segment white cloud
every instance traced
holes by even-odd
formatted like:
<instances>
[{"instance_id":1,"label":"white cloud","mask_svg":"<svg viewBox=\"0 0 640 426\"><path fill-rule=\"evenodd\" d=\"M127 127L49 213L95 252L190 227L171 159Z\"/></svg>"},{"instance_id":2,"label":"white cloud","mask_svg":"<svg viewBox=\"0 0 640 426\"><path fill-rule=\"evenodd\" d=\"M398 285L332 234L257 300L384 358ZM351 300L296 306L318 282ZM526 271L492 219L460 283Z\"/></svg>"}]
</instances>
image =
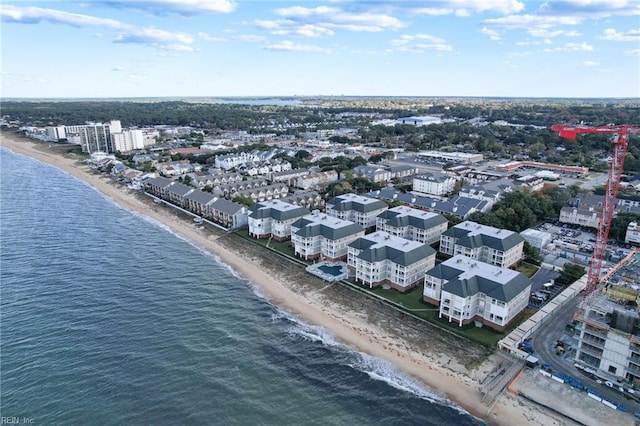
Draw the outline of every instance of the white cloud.
<instances>
[{"instance_id":1,"label":"white cloud","mask_svg":"<svg viewBox=\"0 0 640 426\"><path fill-rule=\"evenodd\" d=\"M511 14L521 12L525 7L524 2L516 0L439 0L441 1L432 0L427 2L428 6L417 7L413 9L414 13L429 15L434 16L439 16L449 14L454 14L458 16L468 16L474 13L494 12L504 14Z\"/></svg>"},{"instance_id":2,"label":"white cloud","mask_svg":"<svg viewBox=\"0 0 640 426\"><path fill-rule=\"evenodd\" d=\"M545 49L546 52L565 52L588 51L593 51L594 47L584 42L582 43L566 43L564 46L551 49Z\"/></svg>"},{"instance_id":3,"label":"white cloud","mask_svg":"<svg viewBox=\"0 0 640 426\"><path fill-rule=\"evenodd\" d=\"M631 30L627 32L618 32L614 29L607 29L603 31L603 35L598 38L610 41L640 41L640 30Z\"/></svg>"},{"instance_id":4,"label":"white cloud","mask_svg":"<svg viewBox=\"0 0 640 426\"><path fill-rule=\"evenodd\" d=\"M501 36L498 31L485 27L484 27L479 31L483 34L487 35L490 39L495 41L499 41L502 39Z\"/></svg>"},{"instance_id":5,"label":"white cloud","mask_svg":"<svg viewBox=\"0 0 640 426\"><path fill-rule=\"evenodd\" d=\"M327 48L323 48L318 46L302 44L297 44L286 40L279 43L270 44L263 47L264 49L273 50L283 51L304 52L318 53L331 54L332 50Z\"/></svg>"},{"instance_id":6,"label":"white cloud","mask_svg":"<svg viewBox=\"0 0 640 426\"><path fill-rule=\"evenodd\" d=\"M225 38L217 37L212 36L204 32L198 32L197 34L198 38L208 42L222 42L227 41Z\"/></svg>"},{"instance_id":7,"label":"white cloud","mask_svg":"<svg viewBox=\"0 0 640 426\"><path fill-rule=\"evenodd\" d=\"M342 30L358 32L378 32L391 29L398 29L405 26L401 21L394 17L386 14L365 12L354 12L348 11L335 7L319 6L315 8L310 8L298 6L287 7L274 10L277 15L285 18L291 22L290 26L299 25L297 26L310 25L331 30Z\"/></svg>"},{"instance_id":8,"label":"white cloud","mask_svg":"<svg viewBox=\"0 0 640 426\"><path fill-rule=\"evenodd\" d=\"M126 67L120 66L116 66L111 69L111 71L118 72L126 71L127 69Z\"/></svg>"},{"instance_id":9,"label":"white cloud","mask_svg":"<svg viewBox=\"0 0 640 426\"><path fill-rule=\"evenodd\" d=\"M579 16L587 18L603 18L615 16L627 16L640 15L640 3L636 0L564 0L560 1L548 1L542 4L539 11L541 14L552 15Z\"/></svg>"},{"instance_id":10,"label":"white cloud","mask_svg":"<svg viewBox=\"0 0 640 426\"><path fill-rule=\"evenodd\" d=\"M234 36L233 39L236 40L246 42L261 42L265 40L265 37L256 35L237 35L239 36Z\"/></svg>"},{"instance_id":11,"label":"white cloud","mask_svg":"<svg viewBox=\"0 0 640 426\"><path fill-rule=\"evenodd\" d=\"M88 27L101 27L117 31L114 43L128 43L145 45L167 50L193 51L194 49L189 45L195 41L190 35L184 33L167 31L150 27L142 28L111 19L100 18L92 16L36 7L18 7L10 5L0 5L0 16L4 22L33 24L44 22L73 26L77 28Z\"/></svg>"},{"instance_id":12,"label":"white cloud","mask_svg":"<svg viewBox=\"0 0 640 426\"><path fill-rule=\"evenodd\" d=\"M255 20L255 25L276 35L296 35L306 37L334 36L335 32L334 31L321 25L310 24L302 24L292 20L284 19L286 20L277 20L273 21L267 20Z\"/></svg>"},{"instance_id":13,"label":"white cloud","mask_svg":"<svg viewBox=\"0 0 640 426\"><path fill-rule=\"evenodd\" d=\"M237 6L235 2L228 0L152 0L134 1L128 0L124 1L120 0L105 0L98 3L117 8L137 10L156 15L177 14L183 16L190 16L207 13L229 13L235 10Z\"/></svg>"},{"instance_id":14,"label":"white cloud","mask_svg":"<svg viewBox=\"0 0 640 426\"><path fill-rule=\"evenodd\" d=\"M429 50L448 51L452 51L453 49L451 45L446 44L445 40L441 38L427 34L414 34L412 35L407 34L399 36L401 38L390 40L389 45L396 46L396 50L400 51L416 53L422 53Z\"/></svg>"},{"instance_id":15,"label":"white cloud","mask_svg":"<svg viewBox=\"0 0 640 426\"><path fill-rule=\"evenodd\" d=\"M585 67L596 67L600 65L598 62L590 61L585 61L581 64Z\"/></svg>"},{"instance_id":16,"label":"white cloud","mask_svg":"<svg viewBox=\"0 0 640 426\"><path fill-rule=\"evenodd\" d=\"M640 49L634 49L632 50L624 51L625 55L634 56L640 56Z\"/></svg>"}]
</instances>

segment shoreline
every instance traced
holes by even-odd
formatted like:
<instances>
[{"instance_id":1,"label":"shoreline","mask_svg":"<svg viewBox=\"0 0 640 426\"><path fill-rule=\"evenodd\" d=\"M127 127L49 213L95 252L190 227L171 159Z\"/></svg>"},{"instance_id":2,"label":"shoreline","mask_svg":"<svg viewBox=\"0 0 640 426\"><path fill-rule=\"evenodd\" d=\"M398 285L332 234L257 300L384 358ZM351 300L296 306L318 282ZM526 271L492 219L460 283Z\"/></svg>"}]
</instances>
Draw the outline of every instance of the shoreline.
<instances>
[{"instance_id":1,"label":"shoreline","mask_svg":"<svg viewBox=\"0 0 640 426\"><path fill-rule=\"evenodd\" d=\"M241 276L255 285L262 291L269 302L300 318L306 323L327 329L339 342L375 357L388 361L398 370L425 385L474 416L490 424L503 425L521 424L534 425L567 424L562 420L503 391L489 407L484 403L479 389L482 380L497 367L498 362L493 355L473 369L466 368L460 360L447 352L446 341L439 347L426 341L432 336L421 334L416 338L423 341L420 347L399 331L394 333L377 323L371 322L370 311L348 309L322 292L332 286L326 282L323 287L292 283L292 277L265 258L256 250L244 250L236 246L222 233L203 232L194 226L192 220L185 220L167 208L160 207L136 194L119 187L104 175L93 174L87 166L78 164L77 160L62 154L47 151L47 145L3 131L0 138L0 145L18 154L25 155L60 169L91 186L120 206L153 219L165 225L174 233L216 256ZM305 282L313 282L305 272L301 271Z\"/></svg>"}]
</instances>

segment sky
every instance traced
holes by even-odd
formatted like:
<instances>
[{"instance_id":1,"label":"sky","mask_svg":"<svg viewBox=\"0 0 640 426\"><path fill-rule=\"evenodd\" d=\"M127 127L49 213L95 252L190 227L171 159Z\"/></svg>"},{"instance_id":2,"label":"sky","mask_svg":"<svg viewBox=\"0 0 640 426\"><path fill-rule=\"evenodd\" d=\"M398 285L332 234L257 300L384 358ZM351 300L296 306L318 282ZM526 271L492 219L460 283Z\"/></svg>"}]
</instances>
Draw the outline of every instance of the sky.
<instances>
[{"instance_id":1,"label":"sky","mask_svg":"<svg viewBox=\"0 0 640 426\"><path fill-rule=\"evenodd\" d=\"M59 1L2 0L0 7L0 98L220 97L233 96L449 96L589 98L640 98L640 0L406 0L319 1L221 0L169 0L159 1L127 0Z\"/></svg>"}]
</instances>

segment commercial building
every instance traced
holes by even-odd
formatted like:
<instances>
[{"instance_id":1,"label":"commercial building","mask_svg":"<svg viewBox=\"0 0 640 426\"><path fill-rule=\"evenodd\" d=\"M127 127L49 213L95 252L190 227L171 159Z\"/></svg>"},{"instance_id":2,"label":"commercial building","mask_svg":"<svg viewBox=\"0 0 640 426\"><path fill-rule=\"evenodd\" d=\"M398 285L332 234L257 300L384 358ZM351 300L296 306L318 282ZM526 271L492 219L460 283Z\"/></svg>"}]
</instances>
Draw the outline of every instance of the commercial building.
<instances>
[{"instance_id":1,"label":"commercial building","mask_svg":"<svg viewBox=\"0 0 640 426\"><path fill-rule=\"evenodd\" d=\"M355 275L356 282L362 283L370 288L385 285L403 292L415 287L423 282L425 271L435 266L436 251L428 245L392 235L382 231L378 231L360 238L348 244L348 254L347 263L350 269Z\"/></svg>"},{"instance_id":2,"label":"commercial building","mask_svg":"<svg viewBox=\"0 0 640 426\"><path fill-rule=\"evenodd\" d=\"M627 243L636 244L640 244L640 227L638 223L636 222L630 222L627 227L627 228L625 236L625 242Z\"/></svg>"},{"instance_id":3,"label":"commercial building","mask_svg":"<svg viewBox=\"0 0 640 426\"><path fill-rule=\"evenodd\" d=\"M291 239L294 249L295 255L306 260L320 258L331 260L344 260L347 256L349 244L360 237L364 236L365 231L363 227L350 221L340 219L321 213L315 213L302 217L291 224Z\"/></svg>"},{"instance_id":4,"label":"commercial building","mask_svg":"<svg viewBox=\"0 0 640 426\"><path fill-rule=\"evenodd\" d=\"M533 229L528 229L520 232L520 236L532 246L540 250L546 247L548 243L552 240L552 236L550 233Z\"/></svg>"},{"instance_id":5,"label":"commercial building","mask_svg":"<svg viewBox=\"0 0 640 426\"><path fill-rule=\"evenodd\" d=\"M446 231L448 227L448 222L446 218L439 214L404 206L397 206L381 213L376 219L376 230L386 232L392 235L404 238L426 244L433 244L438 242L442 233Z\"/></svg>"},{"instance_id":6,"label":"commercial building","mask_svg":"<svg viewBox=\"0 0 640 426\"><path fill-rule=\"evenodd\" d=\"M469 221L465 221L450 228L441 235L439 251L452 256L461 255L466 256L479 261L504 268L508 268L521 260L523 256L524 239L518 234L514 232L484 225Z\"/></svg>"},{"instance_id":7,"label":"commercial building","mask_svg":"<svg viewBox=\"0 0 640 426\"><path fill-rule=\"evenodd\" d=\"M531 288L531 280L520 272L487 264L462 255L457 255L425 273L423 300L439 306L439 318L448 318L449 322L456 322L460 326L476 321L502 332L528 305Z\"/></svg>"},{"instance_id":8,"label":"commercial building","mask_svg":"<svg viewBox=\"0 0 640 426\"><path fill-rule=\"evenodd\" d=\"M365 229L376 225L376 219L379 214L388 209L387 204L374 198L349 193L337 196L326 202L326 213L331 216L344 220L354 222L360 225Z\"/></svg>"},{"instance_id":9,"label":"commercial building","mask_svg":"<svg viewBox=\"0 0 640 426\"><path fill-rule=\"evenodd\" d=\"M416 154L417 161L424 161L429 162L433 161L438 162L448 162L458 164L471 164L483 161L483 154L475 154L460 152L425 151L423 151Z\"/></svg>"}]
</instances>

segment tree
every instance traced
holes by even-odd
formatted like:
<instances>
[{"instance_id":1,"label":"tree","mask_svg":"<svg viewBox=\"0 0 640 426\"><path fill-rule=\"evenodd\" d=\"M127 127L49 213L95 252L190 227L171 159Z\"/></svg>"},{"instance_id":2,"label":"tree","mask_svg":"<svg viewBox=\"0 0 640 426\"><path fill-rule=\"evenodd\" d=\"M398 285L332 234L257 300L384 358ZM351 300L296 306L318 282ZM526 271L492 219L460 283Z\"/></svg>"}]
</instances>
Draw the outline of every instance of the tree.
<instances>
[{"instance_id":1,"label":"tree","mask_svg":"<svg viewBox=\"0 0 640 426\"><path fill-rule=\"evenodd\" d=\"M248 206L248 207L252 207L255 203L253 199L251 197L239 195L237 195L231 200L234 202Z\"/></svg>"},{"instance_id":2,"label":"tree","mask_svg":"<svg viewBox=\"0 0 640 426\"><path fill-rule=\"evenodd\" d=\"M524 256L526 261L539 265L540 265L543 259L541 254L539 250L530 244L529 242L525 241L523 249Z\"/></svg>"},{"instance_id":3,"label":"tree","mask_svg":"<svg viewBox=\"0 0 640 426\"><path fill-rule=\"evenodd\" d=\"M191 185L193 179L192 178L190 175L185 175L183 181L184 184L187 185Z\"/></svg>"},{"instance_id":4,"label":"tree","mask_svg":"<svg viewBox=\"0 0 640 426\"><path fill-rule=\"evenodd\" d=\"M569 262L564 264L563 268L559 276L555 279L555 283L563 285L568 285L573 283L581 277L586 273L584 266Z\"/></svg>"}]
</instances>

